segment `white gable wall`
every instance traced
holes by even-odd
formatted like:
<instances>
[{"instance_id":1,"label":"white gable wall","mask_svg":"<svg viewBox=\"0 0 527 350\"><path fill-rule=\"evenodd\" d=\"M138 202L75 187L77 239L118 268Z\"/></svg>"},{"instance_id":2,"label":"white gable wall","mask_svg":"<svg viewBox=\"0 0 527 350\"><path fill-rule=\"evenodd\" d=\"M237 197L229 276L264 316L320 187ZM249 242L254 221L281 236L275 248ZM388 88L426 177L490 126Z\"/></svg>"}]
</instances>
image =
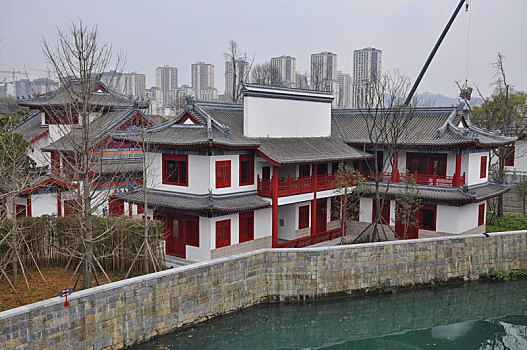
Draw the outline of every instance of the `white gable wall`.
<instances>
[{"instance_id":1,"label":"white gable wall","mask_svg":"<svg viewBox=\"0 0 527 350\"><path fill-rule=\"evenodd\" d=\"M330 136L331 130L331 102L319 102L268 98L244 96L244 135L251 137L325 137Z\"/></svg>"}]
</instances>

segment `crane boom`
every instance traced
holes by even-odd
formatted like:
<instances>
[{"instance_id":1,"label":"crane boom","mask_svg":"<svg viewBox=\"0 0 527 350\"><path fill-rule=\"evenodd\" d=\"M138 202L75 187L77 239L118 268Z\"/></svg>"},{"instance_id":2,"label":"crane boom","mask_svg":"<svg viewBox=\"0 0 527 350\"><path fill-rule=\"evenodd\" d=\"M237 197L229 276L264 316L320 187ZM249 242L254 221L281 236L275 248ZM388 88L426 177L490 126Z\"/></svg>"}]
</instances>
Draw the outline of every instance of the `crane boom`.
<instances>
[{"instance_id":1,"label":"crane boom","mask_svg":"<svg viewBox=\"0 0 527 350\"><path fill-rule=\"evenodd\" d=\"M440 36L423 67L416 80L404 104L409 107L412 98L426 71L439 47L451 26L453 22L461 8L465 0L460 0L460 1Z\"/></svg>"}]
</instances>

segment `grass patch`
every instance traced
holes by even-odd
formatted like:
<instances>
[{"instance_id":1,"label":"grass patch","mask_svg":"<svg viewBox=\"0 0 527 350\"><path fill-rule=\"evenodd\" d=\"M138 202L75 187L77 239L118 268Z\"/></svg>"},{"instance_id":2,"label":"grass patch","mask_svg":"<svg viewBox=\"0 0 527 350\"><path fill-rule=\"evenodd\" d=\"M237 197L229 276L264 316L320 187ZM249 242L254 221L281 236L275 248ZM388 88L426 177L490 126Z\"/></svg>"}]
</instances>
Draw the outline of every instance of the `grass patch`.
<instances>
[{"instance_id":1,"label":"grass patch","mask_svg":"<svg viewBox=\"0 0 527 350\"><path fill-rule=\"evenodd\" d=\"M490 219L492 215L492 212L487 212L486 232L497 232L508 231L523 230L527 230L527 215L517 214L511 214L507 213L501 218L499 218L499 225L495 218L491 223Z\"/></svg>"}]
</instances>

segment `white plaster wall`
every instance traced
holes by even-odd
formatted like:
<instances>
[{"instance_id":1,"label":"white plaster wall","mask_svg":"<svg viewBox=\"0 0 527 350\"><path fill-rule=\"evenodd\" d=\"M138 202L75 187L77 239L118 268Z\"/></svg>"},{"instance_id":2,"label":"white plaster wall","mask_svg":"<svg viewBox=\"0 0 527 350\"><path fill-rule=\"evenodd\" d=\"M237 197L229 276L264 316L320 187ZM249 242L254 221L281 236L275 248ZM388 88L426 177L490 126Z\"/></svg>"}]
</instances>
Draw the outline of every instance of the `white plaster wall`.
<instances>
[{"instance_id":1,"label":"white plaster wall","mask_svg":"<svg viewBox=\"0 0 527 350\"><path fill-rule=\"evenodd\" d=\"M323 137L330 136L331 128L331 102L319 102L253 97L246 96L244 99L244 135L251 137Z\"/></svg>"},{"instance_id":2,"label":"white plaster wall","mask_svg":"<svg viewBox=\"0 0 527 350\"><path fill-rule=\"evenodd\" d=\"M505 169L510 172L520 173L523 174L527 173L527 140L517 140L515 143L515 151L514 166L506 166ZM497 157L494 157L493 162L497 163Z\"/></svg>"},{"instance_id":3,"label":"white plaster wall","mask_svg":"<svg viewBox=\"0 0 527 350\"><path fill-rule=\"evenodd\" d=\"M278 198L278 202L279 206L288 204L301 202L308 201L314 199L314 195L311 191L311 193L308 193L296 195L281 197ZM318 192L317 195L318 197Z\"/></svg>"},{"instance_id":4,"label":"white plaster wall","mask_svg":"<svg viewBox=\"0 0 527 350\"><path fill-rule=\"evenodd\" d=\"M213 230L211 226L211 218L203 217L199 217L199 247L197 247L186 245L186 259L199 262L211 260L211 250L215 247L211 248L212 235L213 236L215 241L215 225ZM232 238L232 227L231 228L231 240Z\"/></svg>"},{"instance_id":5,"label":"white plaster wall","mask_svg":"<svg viewBox=\"0 0 527 350\"><path fill-rule=\"evenodd\" d=\"M149 167L147 171L147 184L148 188L154 188L160 190L188 193L201 194L207 194L210 187L210 163L209 156L193 155L188 155L188 186L183 186L163 184L162 181L162 153L148 153L147 155L147 163Z\"/></svg>"},{"instance_id":6,"label":"white plaster wall","mask_svg":"<svg viewBox=\"0 0 527 350\"><path fill-rule=\"evenodd\" d=\"M49 126L48 124L49 132L49 139L50 143L54 142L61 138L65 135L71 131L72 127L71 125L64 125L50 124Z\"/></svg>"},{"instance_id":7,"label":"white plaster wall","mask_svg":"<svg viewBox=\"0 0 527 350\"><path fill-rule=\"evenodd\" d=\"M455 172L456 162L456 154L449 154L451 153L447 154L446 177L447 176L453 176ZM462 176L462 173L459 175Z\"/></svg>"},{"instance_id":8,"label":"white plaster wall","mask_svg":"<svg viewBox=\"0 0 527 350\"><path fill-rule=\"evenodd\" d=\"M210 226L211 230L210 241L210 249L216 249L216 222L230 219L231 231L231 240L230 245L239 244L239 214L235 213L234 214L224 215L216 217L210 218Z\"/></svg>"},{"instance_id":9,"label":"white plaster wall","mask_svg":"<svg viewBox=\"0 0 527 350\"><path fill-rule=\"evenodd\" d=\"M42 152L41 149L49 144L50 140L49 136L44 136L39 140L32 144L32 151L29 152L29 157L34 160L37 166L40 167L47 165L50 165L50 154L47 152Z\"/></svg>"},{"instance_id":10,"label":"white plaster wall","mask_svg":"<svg viewBox=\"0 0 527 350\"><path fill-rule=\"evenodd\" d=\"M360 201L360 206L359 221L364 222L371 223L372 221L373 199L371 198L361 198Z\"/></svg>"},{"instance_id":11,"label":"white plaster wall","mask_svg":"<svg viewBox=\"0 0 527 350\"><path fill-rule=\"evenodd\" d=\"M394 200L390 200L389 204L390 206L390 221L389 225L391 226L395 226L395 209L396 201Z\"/></svg>"},{"instance_id":12,"label":"white plaster wall","mask_svg":"<svg viewBox=\"0 0 527 350\"><path fill-rule=\"evenodd\" d=\"M262 238L265 237L272 236L272 208L263 208L265 209L254 210L254 239Z\"/></svg>"},{"instance_id":13,"label":"white plaster wall","mask_svg":"<svg viewBox=\"0 0 527 350\"><path fill-rule=\"evenodd\" d=\"M406 152L400 151L398 155L398 167L399 173L404 175L406 172L406 160L407 156Z\"/></svg>"},{"instance_id":14,"label":"white plaster wall","mask_svg":"<svg viewBox=\"0 0 527 350\"><path fill-rule=\"evenodd\" d=\"M253 185L248 185L240 186L239 182L240 180L240 167L239 161L240 155L236 154L218 155L208 157L210 162L209 173L212 192L215 194L224 194L236 192L253 191L257 190L256 172L255 172L253 181ZM224 188L216 188L216 162L230 160L231 162L231 186Z\"/></svg>"},{"instance_id":15,"label":"white plaster wall","mask_svg":"<svg viewBox=\"0 0 527 350\"><path fill-rule=\"evenodd\" d=\"M436 232L444 232L454 234L459 234L478 226L479 205L485 202L480 202L478 203L472 203L459 207L453 206L439 205L437 206L436 221Z\"/></svg>"},{"instance_id":16,"label":"white plaster wall","mask_svg":"<svg viewBox=\"0 0 527 350\"><path fill-rule=\"evenodd\" d=\"M284 239L288 240L295 239L295 230L298 229L298 207L301 205L295 204L284 205L279 207L278 212L279 223L278 228L278 236L280 239ZM280 226L280 220L284 220L284 226ZM303 205L308 205L304 203Z\"/></svg>"},{"instance_id":17,"label":"white plaster wall","mask_svg":"<svg viewBox=\"0 0 527 350\"><path fill-rule=\"evenodd\" d=\"M253 184L249 185L240 186L239 182L240 172L239 161L240 155L236 154L216 155L212 156L202 155L188 155L188 186L171 185L162 183L162 153L147 153L147 161L150 165L148 170L147 181L147 187L156 189L183 193L202 194L208 194L209 187L214 194L224 194L238 192L253 191L257 190L256 171L254 175ZM231 160L231 186L223 188L216 188L216 161ZM261 172L261 164L260 166L260 174Z\"/></svg>"},{"instance_id":18,"label":"white plaster wall","mask_svg":"<svg viewBox=\"0 0 527 350\"><path fill-rule=\"evenodd\" d=\"M468 154L468 168L466 174L466 182L468 185L472 185L484 183L488 181L489 161L489 151L485 151L481 152L473 153ZM480 178L481 157L487 156L487 164L486 175L484 178Z\"/></svg>"},{"instance_id":19,"label":"white plaster wall","mask_svg":"<svg viewBox=\"0 0 527 350\"><path fill-rule=\"evenodd\" d=\"M57 215L57 193L44 193L40 194L35 194L31 195L32 217L39 217L45 215Z\"/></svg>"}]
</instances>

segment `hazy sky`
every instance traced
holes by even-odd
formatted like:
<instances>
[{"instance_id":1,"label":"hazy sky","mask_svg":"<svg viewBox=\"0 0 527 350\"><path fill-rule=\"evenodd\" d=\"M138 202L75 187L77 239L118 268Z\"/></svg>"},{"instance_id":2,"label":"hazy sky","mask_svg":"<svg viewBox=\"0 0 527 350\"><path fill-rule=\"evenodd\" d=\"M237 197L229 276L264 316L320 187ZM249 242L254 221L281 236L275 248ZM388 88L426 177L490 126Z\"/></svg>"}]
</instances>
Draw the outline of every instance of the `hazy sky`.
<instances>
[{"instance_id":1,"label":"hazy sky","mask_svg":"<svg viewBox=\"0 0 527 350\"><path fill-rule=\"evenodd\" d=\"M216 72L216 86L221 94L224 89L224 64L223 55L229 39L234 39L251 56L255 55L255 62L262 62L283 54L296 57L298 72L309 71L310 53L332 51L338 55L338 69L351 74L353 50L371 46L383 50L383 71L398 69L414 81L432 48L457 4L458 0L331 0L308 1L268 0L263 1L235 0L117 1L33 0L0 0L0 70L26 70L32 79L46 74L35 70L47 68L39 44L43 35L50 41L55 41L56 27L64 29L73 22L82 20L90 26L97 24L101 39L111 43L115 51L122 51L127 57L126 71L135 71L147 74L147 88L155 84L155 67L166 64L179 67L179 84L190 84L190 64L199 61L214 63ZM518 89L527 90L527 0L471 0L469 12L460 12L421 83L419 90L453 96L459 93L454 81L464 81L467 74L467 48L469 53L468 78L471 85L478 85L486 95L492 91L489 86L493 78L491 63L495 61L498 51L504 55L509 81ZM3 73L0 79L10 78Z\"/></svg>"}]
</instances>

